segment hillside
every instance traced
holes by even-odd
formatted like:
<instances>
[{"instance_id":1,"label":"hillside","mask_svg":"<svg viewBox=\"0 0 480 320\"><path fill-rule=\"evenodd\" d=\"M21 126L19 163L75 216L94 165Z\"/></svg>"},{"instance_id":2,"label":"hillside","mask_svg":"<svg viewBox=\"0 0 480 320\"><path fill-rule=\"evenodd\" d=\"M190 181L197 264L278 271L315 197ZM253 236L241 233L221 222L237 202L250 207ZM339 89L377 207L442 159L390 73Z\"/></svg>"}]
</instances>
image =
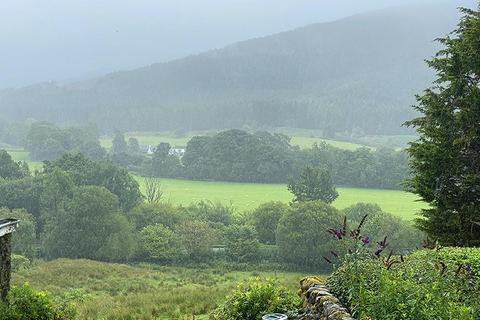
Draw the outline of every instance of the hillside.
<instances>
[{"instance_id":1,"label":"hillside","mask_svg":"<svg viewBox=\"0 0 480 320\"><path fill-rule=\"evenodd\" d=\"M326 137L338 132L363 132L369 134L392 134L406 132L400 126L403 121L412 117L411 105L414 101L413 96L428 85L432 77L423 60L431 56L438 49L433 39L444 35L453 28L458 16L453 6L403 7L358 15L330 23L315 24L291 31L234 44L225 48L166 63L152 65L137 70L114 73L94 79L62 86L52 83L41 84L25 88L0 91L0 112L7 120L20 120L32 118L60 123L75 123L94 122L105 130L113 129L150 131L167 130L197 130L233 127L289 127L322 129Z\"/></svg>"}]
</instances>

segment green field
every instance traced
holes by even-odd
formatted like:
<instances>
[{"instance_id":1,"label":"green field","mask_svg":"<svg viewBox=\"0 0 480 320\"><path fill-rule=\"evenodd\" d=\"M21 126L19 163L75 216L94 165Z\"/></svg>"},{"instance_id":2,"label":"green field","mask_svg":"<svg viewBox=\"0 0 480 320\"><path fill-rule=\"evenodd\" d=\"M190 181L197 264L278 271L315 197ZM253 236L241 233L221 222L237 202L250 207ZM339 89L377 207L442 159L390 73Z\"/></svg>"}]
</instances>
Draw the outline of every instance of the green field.
<instances>
[{"instance_id":1,"label":"green field","mask_svg":"<svg viewBox=\"0 0 480 320\"><path fill-rule=\"evenodd\" d=\"M125 139L127 140L132 137L136 138L141 145L150 145L155 146L162 142L166 142L173 146L186 146L187 142L195 135L211 135L216 132L204 131L198 131L196 132L190 132L181 136L176 135L170 132L129 132L125 133ZM300 132L298 135L294 134L289 134L291 137L291 145L297 145L301 148L309 148L315 143L325 142L335 147L348 150L356 150L364 145L349 142L325 139L310 135L307 133ZM112 143L112 137L103 136L100 140L101 145L110 150Z\"/></svg>"},{"instance_id":2,"label":"green field","mask_svg":"<svg viewBox=\"0 0 480 320\"><path fill-rule=\"evenodd\" d=\"M239 211L252 210L261 204L270 201L276 201L289 202L292 197L288 191L285 184L263 184L197 181L174 179L160 179L164 194L164 200L173 204L187 205L191 203L206 200L230 204ZM420 210L427 207L425 203L418 201L418 197L410 193L397 190L367 189L358 188L338 188L339 196L334 203L335 207L342 209L359 202L377 203L383 210L409 220L413 219ZM28 160L28 152L18 149L8 151L16 161L26 160L32 170L41 169L42 163ZM134 175L143 189L144 178Z\"/></svg>"},{"instance_id":3,"label":"green field","mask_svg":"<svg viewBox=\"0 0 480 320\"><path fill-rule=\"evenodd\" d=\"M187 142L195 135L207 135L215 133L213 132L205 132L200 131L196 132L190 132L187 134L180 136L176 135L171 132L128 132L124 134L126 140L132 137L137 139L141 145L150 145L155 146L162 142L166 142L173 146L186 146ZM101 145L106 148L110 150L112 143L112 137L103 136L100 140Z\"/></svg>"},{"instance_id":4,"label":"green field","mask_svg":"<svg viewBox=\"0 0 480 320\"><path fill-rule=\"evenodd\" d=\"M23 161L27 162L29 167L31 171L39 170L41 169L43 165L41 161L31 161L29 158L29 153L23 149L21 148L6 148L5 150L10 154L13 160L18 161Z\"/></svg>"},{"instance_id":5,"label":"green field","mask_svg":"<svg viewBox=\"0 0 480 320\"><path fill-rule=\"evenodd\" d=\"M359 143L369 145L375 147L387 147L398 150L406 148L410 142L416 140L419 136L411 135L392 135L388 136L382 135L375 136L366 136L354 139Z\"/></svg>"},{"instance_id":6,"label":"green field","mask_svg":"<svg viewBox=\"0 0 480 320\"><path fill-rule=\"evenodd\" d=\"M208 200L233 205L238 211L252 210L262 203L270 201L278 201L289 202L292 197L284 184L262 184L240 183L197 181L170 179L160 179L161 185L164 192L164 201L176 204L188 205L193 202L204 200ZM407 219L413 219L420 209L425 208L427 204L417 201L419 199L413 194L397 190L385 190L354 188L337 188L339 195L338 199L334 202L334 206L340 209L345 208L359 202L377 203L383 210ZM139 182L142 188L143 186L144 177L134 176Z\"/></svg>"},{"instance_id":7,"label":"green field","mask_svg":"<svg viewBox=\"0 0 480 320\"><path fill-rule=\"evenodd\" d=\"M334 140L325 139L317 137L297 136L291 136L291 144L296 145L303 149L311 148L314 143L319 143L324 142L334 147L342 149L349 150L353 151L361 147L366 147L363 145L357 144L349 142Z\"/></svg>"},{"instance_id":8,"label":"green field","mask_svg":"<svg viewBox=\"0 0 480 320\"><path fill-rule=\"evenodd\" d=\"M56 296L73 299L76 304L80 314L80 319L130 319L163 319L208 319L207 314L213 310L237 284L254 277L277 279L278 283L286 286L294 290L298 289L298 282L302 275L297 273L281 272L248 272L228 271L221 269L196 269L150 265L133 266L84 260L57 259L53 261L40 263L32 268L14 273L12 281L14 285L20 285L27 281L33 288L40 290L47 290Z\"/></svg>"}]
</instances>

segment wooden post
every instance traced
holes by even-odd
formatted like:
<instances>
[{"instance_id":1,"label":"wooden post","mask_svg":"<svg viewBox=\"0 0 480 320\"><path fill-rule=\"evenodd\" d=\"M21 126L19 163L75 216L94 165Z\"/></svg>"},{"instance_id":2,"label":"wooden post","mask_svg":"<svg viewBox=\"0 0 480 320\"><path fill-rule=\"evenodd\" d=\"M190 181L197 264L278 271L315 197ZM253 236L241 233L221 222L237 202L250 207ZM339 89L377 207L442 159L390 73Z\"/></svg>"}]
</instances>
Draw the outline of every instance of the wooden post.
<instances>
[{"instance_id":1,"label":"wooden post","mask_svg":"<svg viewBox=\"0 0 480 320\"><path fill-rule=\"evenodd\" d=\"M1 237L0 238L0 299L5 302L10 288L11 266L11 240L12 234L8 233Z\"/></svg>"}]
</instances>

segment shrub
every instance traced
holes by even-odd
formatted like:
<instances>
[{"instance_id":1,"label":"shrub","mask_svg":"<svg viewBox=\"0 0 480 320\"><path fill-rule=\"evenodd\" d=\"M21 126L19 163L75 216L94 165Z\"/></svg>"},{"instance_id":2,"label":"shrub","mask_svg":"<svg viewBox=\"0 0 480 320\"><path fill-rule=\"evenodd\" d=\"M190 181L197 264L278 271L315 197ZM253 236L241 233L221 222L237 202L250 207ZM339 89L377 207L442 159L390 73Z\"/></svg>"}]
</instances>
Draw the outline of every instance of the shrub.
<instances>
[{"instance_id":1,"label":"shrub","mask_svg":"<svg viewBox=\"0 0 480 320\"><path fill-rule=\"evenodd\" d=\"M281 202L269 202L259 206L252 214L253 221L254 225L259 237L259 241L265 244L274 245L276 242L275 234L280 218L284 215L288 208L288 206Z\"/></svg>"},{"instance_id":2,"label":"shrub","mask_svg":"<svg viewBox=\"0 0 480 320\"><path fill-rule=\"evenodd\" d=\"M265 280L255 279L246 284L239 285L235 291L230 295L224 303L213 312L210 318L214 320L235 320L239 319L246 320L260 320L262 316L268 313L281 313L294 315L300 305L300 301L297 295L289 291L284 287L279 285L272 280Z\"/></svg>"},{"instance_id":3,"label":"shrub","mask_svg":"<svg viewBox=\"0 0 480 320\"><path fill-rule=\"evenodd\" d=\"M335 226L341 224L341 216L338 210L329 205L319 201L312 201L292 204L288 211L280 220L277 230L277 241L280 259L287 264L298 267L302 269L316 269L320 267L327 267L323 257L326 252L330 251L335 240L325 232L326 230Z\"/></svg>"},{"instance_id":4,"label":"shrub","mask_svg":"<svg viewBox=\"0 0 480 320\"><path fill-rule=\"evenodd\" d=\"M388 236L390 250L397 254L403 254L408 253L420 247L424 238L424 233L415 228L411 222L403 220L389 213L383 212L377 204L359 203L343 210L348 220L357 225L365 215L368 215L362 228L362 233L370 238L371 242L377 242Z\"/></svg>"},{"instance_id":5,"label":"shrub","mask_svg":"<svg viewBox=\"0 0 480 320\"><path fill-rule=\"evenodd\" d=\"M257 234L255 230L252 226L246 225L233 225L228 227L225 233L226 243L227 245L226 252L230 259L237 262L250 262L259 260L259 252L260 244L257 238Z\"/></svg>"},{"instance_id":6,"label":"shrub","mask_svg":"<svg viewBox=\"0 0 480 320\"><path fill-rule=\"evenodd\" d=\"M162 203L143 203L138 205L134 208L128 213L128 218L138 231L149 225L161 224L167 227L172 228L184 219L185 215L184 209L181 207L177 207L170 204Z\"/></svg>"},{"instance_id":7,"label":"shrub","mask_svg":"<svg viewBox=\"0 0 480 320\"><path fill-rule=\"evenodd\" d=\"M0 303L0 319L5 320L68 320L76 318L76 311L72 304L56 303L47 291L35 291L27 284L20 287L13 287L8 296L8 303Z\"/></svg>"},{"instance_id":8,"label":"shrub","mask_svg":"<svg viewBox=\"0 0 480 320\"><path fill-rule=\"evenodd\" d=\"M205 261L211 258L213 254L212 247L218 237L217 232L206 222L192 220L194 221L185 221L181 223L175 228L175 232L178 238L182 253L187 261L194 262L200 262Z\"/></svg>"},{"instance_id":9,"label":"shrub","mask_svg":"<svg viewBox=\"0 0 480 320\"><path fill-rule=\"evenodd\" d=\"M27 258L21 255L13 254L12 253L11 262L11 267L13 271L18 271L22 270L29 269L31 265L31 261Z\"/></svg>"},{"instance_id":10,"label":"shrub","mask_svg":"<svg viewBox=\"0 0 480 320\"><path fill-rule=\"evenodd\" d=\"M177 237L174 232L170 229L166 227L161 224L156 224L145 227L140 234L140 241L143 249L148 255L151 258L162 261L169 261L177 257L179 253L179 242Z\"/></svg>"},{"instance_id":11,"label":"shrub","mask_svg":"<svg viewBox=\"0 0 480 320\"><path fill-rule=\"evenodd\" d=\"M480 248L469 248L447 247L443 247L438 250L419 250L413 253L412 257L419 259L428 260L433 260L442 261L448 266L455 268L460 265L469 265L473 272L478 276L480 276Z\"/></svg>"},{"instance_id":12,"label":"shrub","mask_svg":"<svg viewBox=\"0 0 480 320\"><path fill-rule=\"evenodd\" d=\"M471 270L466 267L458 268L449 266L430 257L418 258L414 255L402 263L385 266L385 260L379 259L364 259L348 261L335 271L328 280L328 285L331 290L344 304L350 308L354 316L360 319L384 320L405 319L419 320L436 319L442 320L453 319L473 319L480 314L478 299L480 295L480 287L472 278Z\"/></svg>"},{"instance_id":13,"label":"shrub","mask_svg":"<svg viewBox=\"0 0 480 320\"><path fill-rule=\"evenodd\" d=\"M353 315L360 319L383 320L401 319L405 320L450 319L474 319L480 312L480 286L477 281L476 268L479 264L479 250L450 248L444 251L421 251L410 256L405 260L402 256L396 257L391 254L385 258L380 255L389 245L385 236L373 253L369 247L370 239L362 235L363 227L366 227L367 216L366 214L357 227L351 230L347 229L346 217L342 227L329 229L328 232L334 236L342 247L331 252L325 259L331 261L338 259L341 265L328 280L328 285L332 291L345 305L350 307ZM365 214L366 206L360 205L360 211Z\"/></svg>"},{"instance_id":14,"label":"shrub","mask_svg":"<svg viewBox=\"0 0 480 320\"><path fill-rule=\"evenodd\" d=\"M233 220L234 213L233 207L219 203L214 203L210 201L201 201L186 208L190 217L194 219L208 222L212 224L219 225L228 226L232 224Z\"/></svg>"}]
</instances>

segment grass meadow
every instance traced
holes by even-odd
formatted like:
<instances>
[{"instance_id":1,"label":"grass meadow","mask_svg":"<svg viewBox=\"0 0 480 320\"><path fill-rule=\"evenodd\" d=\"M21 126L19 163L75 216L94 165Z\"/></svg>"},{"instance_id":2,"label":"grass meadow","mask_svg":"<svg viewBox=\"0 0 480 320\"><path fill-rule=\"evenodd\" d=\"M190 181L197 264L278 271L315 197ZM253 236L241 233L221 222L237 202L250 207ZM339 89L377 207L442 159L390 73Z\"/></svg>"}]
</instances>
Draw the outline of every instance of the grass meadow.
<instances>
[{"instance_id":1,"label":"grass meadow","mask_svg":"<svg viewBox=\"0 0 480 320\"><path fill-rule=\"evenodd\" d=\"M175 319L208 319L208 315L216 306L224 300L226 295L240 283L256 277L277 279L279 284L285 285L293 290L298 289L298 281L303 277L300 273L282 272L252 272L230 271L219 269L194 269L179 267L170 267L146 264L134 266L85 260L58 259L53 261L37 263L34 267L14 273L12 281L14 285L20 285L27 281L34 289L47 290L56 296L74 301L79 311L80 319L110 320L127 319L156 319L160 320Z\"/></svg>"},{"instance_id":2,"label":"grass meadow","mask_svg":"<svg viewBox=\"0 0 480 320\"><path fill-rule=\"evenodd\" d=\"M185 205L203 200L207 200L229 204L239 211L253 210L261 204L270 201L290 202L293 196L289 193L285 184L264 184L198 181L171 179L159 179L164 193L164 201L174 204L180 204ZM338 187L339 196L333 204L336 208L341 209L348 207L359 202L376 203L385 211L396 215L408 220L415 218L417 213L423 208L427 206L424 202L419 201L416 195L402 191L396 190L371 189L355 188L346 188ZM144 178L139 176L134 176L139 183L142 189L144 188Z\"/></svg>"},{"instance_id":3,"label":"grass meadow","mask_svg":"<svg viewBox=\"0 0 480 320\"><path fill-rule=\"evenodd\" d=\"M291 144L296 145L303 149L311 148L314 143L319 143L324 142L334 147L347 150L353 151L361 147L367 147L363 145L350 142L335 140L326 139L317 137L307 136L291 136Z\"/></svg>"},{"instance_id":4,"label":"grass meadow","mask_svg":"<svg viewBox=\"0 0 480 320\"><path fill-rule=\"evenodd\" d=\"M16 148L12 147L10 148L5 148L5 149L11 156L15 161L23 161L27 162L29 167L32 172L36 170L40 170L41 169L43 165L41 161L33 161L29 159L29 155L28 151L27 151L22 148Z\"/></svg>"},{"instance_id":5,"label":"grass meadow","mask_svg":"<svg viewBox=\"0 0 480 320\"><path fill-rule=\"evenodd\" d=\"M166 142L173 146L186 146L187 142L195 135L212 135L216 132L204 131L199 131L197 132L190 132L184 135L179 136L171 132L153 132L149 133L141 132L129 132L125 133L126 140L132 137L136 138L141 145L150 145L155 146L162 142ZM365 145L363 145L349 142L325 139L306 134L300 133L298 135L292 134L288 134L291 138L291 144L299 146L301 148L310 148L315 143L325 142L335 147L348 150L355 150ZM103 136L100 140L101 145L110 150L112 143L112 137Z\"/></svg>"}]
</instances>

